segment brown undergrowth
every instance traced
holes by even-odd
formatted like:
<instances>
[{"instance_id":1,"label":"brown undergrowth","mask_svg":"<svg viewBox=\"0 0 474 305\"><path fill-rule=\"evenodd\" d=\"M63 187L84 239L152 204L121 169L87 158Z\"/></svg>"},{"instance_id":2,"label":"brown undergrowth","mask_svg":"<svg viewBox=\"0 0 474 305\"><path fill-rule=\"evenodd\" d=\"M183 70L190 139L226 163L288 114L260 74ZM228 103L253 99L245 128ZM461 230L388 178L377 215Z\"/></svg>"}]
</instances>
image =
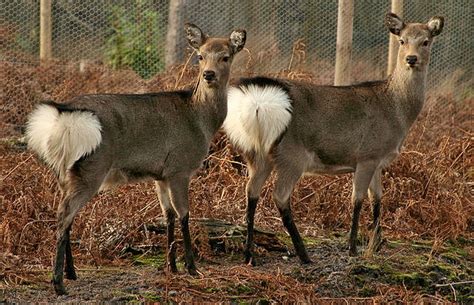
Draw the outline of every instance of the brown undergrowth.
<instances>
[{"instance_id":1,"label":"brown undergrowth","mask_svg":"<svg viewBox=\"0 0 474 305\"><path fill-rule=\"evenodd\" d=\"M103 92L112 93L139 92L180 89L193 84L196 68L177 66L149 81L143 81L131 71L113 72L102 67L89 66L83 73L74 68L57 65L41 67L28 67L3 64L0 75L6 93L0 96L2 134L4 138L0 146L0 281L8 285L34 282L36 269L48 269L53 260L55 248L55 212L61 197L52 174L15 140L21 135L21 127L33 105L43 99L65 100L79 94ZM408 240L421 238L433 240L432 251L436 252L443 242L461 237L472 240L474 236L473 171L473 117L474 101L472 88L463 87L463 92L453 93L453 87L443 91L438 89L436 95L428 95L424 110L411 130L400 157L383 172L384 191L382 224L386 238ZM164 246L163 236L149 233L143 226L161 217L161 211L151 182L129 185L99 195L82 210L75 220L72 235L73 244L77 265L123 264L119 254L128 245L153 245ZM233 151L224 135L218 133L203 166L192 181L190 191L191 216L195 218L216 218L244 224L246 167L237 153ZM306 177L300 180L292 197L292 205L295 221L306 238L348 231L351 214L351 175ZM316 299L311 285L289 278L279 278L236 267L226 277L238 279L268 277L269 285L266 291L274 294L274 300L278 300L279 287L288 287L288 293L295 293L294 298L307 297L308 303ZM273 231L283 232L278 213L271 200L273 178L263 189L256 216L257 226ZM275 76L303 79L315 82L315 77L309 73L283 71ZM370 206L366 204L362 213L362 228L366 228L370 218ZM196 246L202 257L212 256L208 248ZM217 269L209 281L217 283L222 275ZM200 229L194 226L192 234L198 240ZM10 103L20 96L23 103Z\"/></svg>"}]
</instances>

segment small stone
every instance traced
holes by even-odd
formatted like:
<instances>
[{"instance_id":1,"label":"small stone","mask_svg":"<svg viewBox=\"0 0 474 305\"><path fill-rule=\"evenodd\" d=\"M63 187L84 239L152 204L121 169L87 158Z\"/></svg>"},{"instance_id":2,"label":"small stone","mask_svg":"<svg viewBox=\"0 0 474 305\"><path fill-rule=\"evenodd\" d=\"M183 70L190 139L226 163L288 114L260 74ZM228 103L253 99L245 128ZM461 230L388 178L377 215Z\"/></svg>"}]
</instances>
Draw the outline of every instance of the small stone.
<instances>
[{"instance_id":1,"label":"small stone","mask_svg":"<svg viewBox=\"0 0 474 305\"><path fill-rule=\"evenodd\" d=\"M177 291L173 290L172 290L168 292L168 295L171 296L176 296L177 295Z\"/></svg>"}]
</instances>

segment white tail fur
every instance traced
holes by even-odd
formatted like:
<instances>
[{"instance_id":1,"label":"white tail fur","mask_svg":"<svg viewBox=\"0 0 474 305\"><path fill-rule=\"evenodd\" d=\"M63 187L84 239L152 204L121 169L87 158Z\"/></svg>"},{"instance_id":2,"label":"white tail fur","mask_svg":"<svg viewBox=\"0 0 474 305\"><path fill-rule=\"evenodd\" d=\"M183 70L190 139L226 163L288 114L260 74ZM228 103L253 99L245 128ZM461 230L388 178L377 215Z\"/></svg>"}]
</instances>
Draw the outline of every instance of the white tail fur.
<instances>
[{"instance_id":1,"label":"white tail fur","mask_svg":"<svg viewBox=\"0 0 474 305\"><path fill-rule=\"evenodd\" d=\"M34 151L50 166L61 176L79 159L83 156L93 152L101 142L102 138L101 133L101 126L99 120L93 113L85 111L66 112L60 113L54 106L42 104L35 109L30 116L27 124L26 135L28 146Z\"/></svg>"},{"instance_id":2,"label":"white tail fur","mask_svg":"<svg viewBox=\"0 0 474 305\"><path fill-rule=\"evenodd\" d=\"M253 151L265 154L269 152L272 146L288 125L291 119L292 106L288 94L282 89L276 86L264 86L249 85L238 88L230 87L228 94L228 110L226 119L223 126L232 143L236 145L246 153Z\"/></svg>"}]
</instances>

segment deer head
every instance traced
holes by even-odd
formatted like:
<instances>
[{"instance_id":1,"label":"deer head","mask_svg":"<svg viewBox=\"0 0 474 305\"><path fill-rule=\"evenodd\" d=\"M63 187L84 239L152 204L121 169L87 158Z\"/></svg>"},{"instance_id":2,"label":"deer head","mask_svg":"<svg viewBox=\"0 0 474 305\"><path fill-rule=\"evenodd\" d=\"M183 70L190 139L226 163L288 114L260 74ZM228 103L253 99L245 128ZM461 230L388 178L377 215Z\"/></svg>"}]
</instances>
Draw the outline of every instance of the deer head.
<instances>
[{"instance_id":1,"label":"deer head","mask_svg":"<svg viewBox=\"0 0 474 305\"><path fill-rule=\"evenodd\" d=\"M229 39L221 38L210 38L202 32L200 28L193 24L187 23L185 29L189 45L196 51L199 61L200 72L199 75L199 84L205 84L210 88L218 88L227 85L230 73L230 67L235 54L242 50L246 41L246 30L236 30L231 33Z\"/></svg>"},{"instance_id":2,"label":"deer head","mask_svg":"<svg viewBox=\"0 0 474 305\"><path fill-rule=\"evenodd\" d=\"M427 66L429 62L433 38L441 33L444 25L444 18L439 16L432 17L426 24L418 23L411 23L405 24L402 19L395 14L391 13L387 13L385 20L385 24L391 33L398 36L400 45L397 64L401 67L405 66L407 70L424 70Z\"/></svg>"}]
</instances>

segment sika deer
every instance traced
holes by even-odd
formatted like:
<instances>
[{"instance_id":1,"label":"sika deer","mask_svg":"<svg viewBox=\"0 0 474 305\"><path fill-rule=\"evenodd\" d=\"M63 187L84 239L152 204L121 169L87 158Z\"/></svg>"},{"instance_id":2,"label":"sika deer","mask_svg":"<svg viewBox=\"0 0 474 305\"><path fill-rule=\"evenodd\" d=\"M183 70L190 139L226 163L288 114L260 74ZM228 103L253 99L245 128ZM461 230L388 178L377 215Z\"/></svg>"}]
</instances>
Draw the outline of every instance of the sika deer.
<instances>
[{"instance_id":1,"label":"sika deer","mask_svg":"<svg viewBox=\"0 0 474 305\"><path fill-rule=\"evenodd\" d=\"M380 208L382 191L381 172L398 154L409 130L423 106L425 93L425 83L433 38L441 33L444 22L443 17L433 17L427 24L413 23L406 24L395 14L389 13L384 20L391 33L399 37L400 45L396 69L388 80L341 87L319 86L309 83L287 80L280 80L261 77L242 79L238 86L229 88L228 114L223 126L230 140L243 154L248 163L249 179L246 189L247 195L247 221L248 227L245 257L247 263L252 261L254 215L260 191L274 167L277 175L273 197L282 218L283 223L290 235L297 254L303 263L309 263L310 259L292 217L289 200L295 184L303 174L340 174L354 172L352 197L353 211L349 242L349 255L358 255L356 246L360 209L368 191L373 203L373 222L374 234L369 244L369 251L375 251L381 238L380 223Z\"/></svg>"},{"instance_id":2,"label":"sika deer","mask_svg":"<svg viewBox=\"0 0 474 305\"><path fill-rule=\"evenodd\" d=\"M69 236L73 219L82 207L101 189L122 183L131 182L144 178L154 178L163 213L167 220L168 252L168 264L172 272L177 272L174 250L170 250L174 237L175 216L179 218L184 242L186 267L190 274L196 274L188 225L188 186L191 176L200 166L207 154L210 141L225 119L227 108L227 88L233 56L243 48L246 40L246 32L242 30L233 31L228 39L208 37L194 24L186 24L185 29L189 43L196 51L199 57L200 74L194 90L134 95L104 94L80 96L64 104L49 102L39 105L29 118L26 135L29 147L36 152L57 175L64 197L58 208L57 221L57 246L53 277L54 288L57 294L66 294L63 279L64 257L66 278L76 279Z\"/></svg>"}]
</instances>

